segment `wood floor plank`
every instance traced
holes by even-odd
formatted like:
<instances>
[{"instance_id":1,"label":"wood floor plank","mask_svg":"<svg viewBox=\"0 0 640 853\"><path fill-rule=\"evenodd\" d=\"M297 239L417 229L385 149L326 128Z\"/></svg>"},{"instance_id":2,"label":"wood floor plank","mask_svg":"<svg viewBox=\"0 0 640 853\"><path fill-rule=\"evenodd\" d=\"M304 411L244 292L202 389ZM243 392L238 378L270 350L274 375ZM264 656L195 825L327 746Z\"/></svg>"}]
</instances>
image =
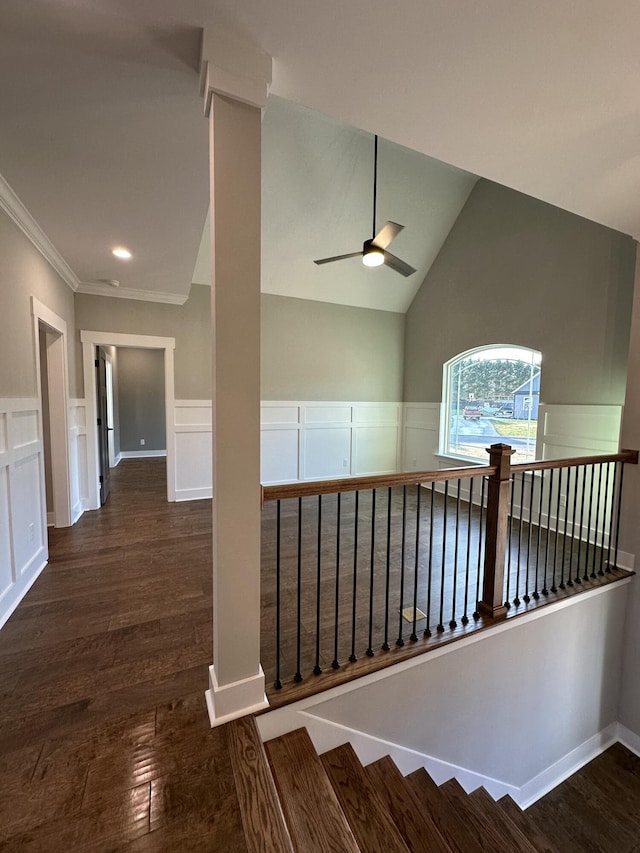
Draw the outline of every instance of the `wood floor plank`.
<instances>
[{"instance_id":1,"label":"wood floor plank","mask_svg":"<svg viewBox=\"0 0 640 853\"><path fill-rule=\"evenodd\" d=\"M480 787L468 795L469 802L475 807L475 813L482 825L490 824L500 839L501 845L501 850L507 849L515 853L537 853L537 849L521 831L519 827L510 820L506 813L497 804L485 788Z\"/></svg>"},{"instance_id":2,"label":"wood floor plank","mask_svg":"<svg viewBox=\"0 0 640 853\"><path fill-rule=\"evenodd\" d=\"M301 853L357 853L358 845L337 799L334 791L306 730L298 729L266 743L265 745L295 850Z\"/></svg>"}]
</instances>

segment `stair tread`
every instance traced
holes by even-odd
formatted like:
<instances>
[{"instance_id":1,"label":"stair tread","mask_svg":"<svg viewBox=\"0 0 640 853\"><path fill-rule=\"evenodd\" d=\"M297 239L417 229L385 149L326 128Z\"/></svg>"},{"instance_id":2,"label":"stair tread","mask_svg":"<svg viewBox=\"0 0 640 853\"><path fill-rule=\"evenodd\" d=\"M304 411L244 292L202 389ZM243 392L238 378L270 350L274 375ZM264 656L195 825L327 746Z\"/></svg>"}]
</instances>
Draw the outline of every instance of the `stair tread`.
<instances>
[{"instance_id":1,"label":"stair tread","mask_svg":"<svg viewBox=\"0 0 640 853\"><path fill-rule=\"evenodd\" d=\"M298 729L267 742L265 746L282 804L294 848L302 853L326 853L358 853L358 846L321 761L314 748L306 729Z\"/></svg>"},{"instance_id":2,"label":"stair tread","mask_svg":"<svg viewBox=\"0 0 640 853\"><path fill-rule=\"evenodd\" d=\"M330 780L360 848L368 853L407 853L408 848L386 807L385 802L379 795L351 745L347 743L321 755L321 761Z\"/></svg>"},{"instance_id":3,"label":"stair tread","mask_svg":"<svg viewBox=\"0 0 640 853\"><path fill-rule=\"evenodd\" d=\"M483 820L489 819L493 827L498 831L502 844L502 849L507 849L516 853L537 853L536 847L521 830L500 807L484 787L480 787L469 794L469 801L475 805L477 812Z\"/></svg>"},{"instance_id":4,"label":"stair tread","mask_svg":"<svg viewBox=\"0 0 640 853\"><path fill-rule=\"evenodd\" d=\"M226 724L227 744L231 761L247 847L250 853L261 851L272 853L291 853L293 848L262 741L254 717L246 716Z\"/></svg>"},{"instance_id":5,"label":"stair tread","mask_svg":"<svg viewBox=\"0 0 640 853\"><path fill-rule=\"evenodd\" d=\"M460 817L443 792L431 779L423 767L406 776L407 782L420 800L425 805L442 836L452 849L458 853L484 853L486 848Z\"/></svg>"},{"instance_id":6,"label":"stair tread","mask_svg":"<svg viewBox=\"0 0 640 853\"><path fill-rule=\"evenodd\" d=\"M451 848L442 837L437 827L418 799L391 757L386 756L364 768L379 795L384 801L387 809L409 849L415 853L451 853Z\"/></svg>"},{"instance_id":7,"label":"stair tread","mask_svg":"<svg viewBox=\"0 0 640 853\"><path fill-rule=\"evenodd\" d=\"M491 822L485 818L482 814L478 814L477 810L467 793L456 779L452 778L439 787L458 815L458 819L463 819L469 832L473 835L485 853L504 853L505 846L499 834Z\"/></svg>"},{"instance_id":8,"label":"stair tread","mask_svg":"<svg viewBox=\"0 0 640 853\"><path fill-rule=\"evenodd\" d=\"M527 837L538 853L556 853L556 848L545 835L542 829L538 826L537 822L533 819L523 810L516 803L509 795L505 795L497 801L498 806L508 815L510 819Z\"/></svg>"}]
</instances>

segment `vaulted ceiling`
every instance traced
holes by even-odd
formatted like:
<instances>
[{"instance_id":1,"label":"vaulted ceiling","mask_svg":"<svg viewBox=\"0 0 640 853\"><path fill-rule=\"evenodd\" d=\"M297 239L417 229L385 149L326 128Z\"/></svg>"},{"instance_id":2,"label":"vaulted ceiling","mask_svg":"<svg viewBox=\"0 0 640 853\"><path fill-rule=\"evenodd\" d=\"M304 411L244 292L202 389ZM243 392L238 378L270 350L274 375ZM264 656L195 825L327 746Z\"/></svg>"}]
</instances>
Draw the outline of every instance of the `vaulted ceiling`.
<instances>
[{"instance_id":1,"label":"vaulted ceiling","mask_svg":"<svg viewBox=\"0 0 640 853\"><path fill-rule=\"evenodd\" d=\"M630 0L586 0L578 5L554 1L490 0L480 3L401 0L386 8L363 0L290 3L286 0L92 0L4 0L0 7L0 172L82 283L117 278L122 289L179 301L189 292L207 210L207 129L197 88L200 28L224 25L250 38L274 58L273 95L264 118L264 289L272 292L403 311L474 182L467 172L487 177L630 234L640 236L640 58L640 6ZM355 261L318 269L310 263L316 257L357 250L371 228L372 131L385 138L380 150L380 217L395 219L407 226L392 248L420 271L407 281L387 270L374 270L375 280ZM109 252L115 243L125 243L135 254L131 262L119 263Z\"/></svg>"}]
</instances>

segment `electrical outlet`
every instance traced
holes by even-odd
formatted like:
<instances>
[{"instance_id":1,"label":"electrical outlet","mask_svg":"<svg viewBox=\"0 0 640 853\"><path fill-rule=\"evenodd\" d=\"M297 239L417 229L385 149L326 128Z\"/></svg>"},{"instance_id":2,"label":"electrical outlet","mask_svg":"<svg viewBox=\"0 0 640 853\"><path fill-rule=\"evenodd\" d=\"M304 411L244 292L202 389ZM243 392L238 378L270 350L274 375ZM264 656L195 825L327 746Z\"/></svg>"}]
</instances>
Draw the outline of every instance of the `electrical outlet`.
<instances>
[{"instance_id":1,"label":"electrical outlet","mask_svg":"<svg viewBox=\"0 0 640 853\"><path fill-rule=\"evenodd\" d=\"M349 459L345 458L343 460L343 467L348 467L348 460Z\"/></svg>"},{"instance_id":2,"label":"electrical outlet","mask_svg":"<svg viewBox=\"0 0 640 853\"><path fill-rule=\"evenodd\" d=\"M140 440L140 445L143 446L145 445L145 440L146 439L142 438Z\"/></svg>"},{"instance_id":3,"label":"electrical outlet","mask_svg":"<svg viewBox=\"0 0 640 853\"><path fill-rule=\"evenodd\" d=\"M29 541L32 542L34 541L35 530L35 526L33 522L28 525L28 529Z\"/></svg>"},{"instance_id":4,"label":"electrical outlet","mask_svg":"<svg viewBox=\"0 0 640 853\"><path fill-rule=\"evenodd\" d=\"M560 499L560 507L562 507L562 508L566 507L567 501L566 496L561 494Z\"/></svg>"},{"instance_id":5,"label":"electrical outlet","mask_svg":"<svg viewBox=\"0 0 640 853\"><path fill-rule=\"evenodd\" d=\"M412 464L414 468L417 467L417 460L415 457L412 461Z\"/></svg>"}]
</instances>

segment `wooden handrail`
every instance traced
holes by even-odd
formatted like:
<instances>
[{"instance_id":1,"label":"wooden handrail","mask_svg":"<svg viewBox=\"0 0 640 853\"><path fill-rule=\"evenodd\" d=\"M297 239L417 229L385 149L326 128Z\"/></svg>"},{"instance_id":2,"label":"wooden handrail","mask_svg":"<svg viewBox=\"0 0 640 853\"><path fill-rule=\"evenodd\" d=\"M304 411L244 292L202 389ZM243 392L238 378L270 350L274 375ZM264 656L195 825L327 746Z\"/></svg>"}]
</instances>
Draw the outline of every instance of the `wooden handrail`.
<instances>
[{"instance_id":1,"label":"wooden handrail","mask_svg":"<svg viewBox=\"0 0 640 853\"><path fill-rule=\"evenodd\" d=\"M474 466L427 471L319 481L314 481L262 487L262 502L356 491L361 491L389 487L416 485L423 483L440 482L463 479L475 476L490 476L496 472L496 466L488 465Z\"/></svg>"},{"instance_id":2,"label":"wooden handrail","mask_svg":"<svg viewBox=\"0 0 640 853\"><path fill-rule=\"evenodd\" d=\"M306 482L267 486L262 486L262 503L279 500L392 487L416 485L422 483L443 482L447 480L458 480L476 476L493 477L497 472L497 466L489 464L436 470ZM616 454L596 455L539 461L531 463L521 463L509 466L511 473L553 469L611 462L619 462L638 464L638 450L623 450Z\"/></svg>"},{"instance_id":3,"label":"wooden handrail","mask_svg":"<svg viewBox=\"0 0 640 853\"><path fill-rule=\"evenodd\" d=\"M602 464L612 462L620 462L632 464L638 464L639 451L635 450L621 450L618 454L612 454L592 455L588 456L546 460L529 463L519 463L510 466L511 472L523 472L571 467L594 464Z\"/></svg>"}]
</instances>

